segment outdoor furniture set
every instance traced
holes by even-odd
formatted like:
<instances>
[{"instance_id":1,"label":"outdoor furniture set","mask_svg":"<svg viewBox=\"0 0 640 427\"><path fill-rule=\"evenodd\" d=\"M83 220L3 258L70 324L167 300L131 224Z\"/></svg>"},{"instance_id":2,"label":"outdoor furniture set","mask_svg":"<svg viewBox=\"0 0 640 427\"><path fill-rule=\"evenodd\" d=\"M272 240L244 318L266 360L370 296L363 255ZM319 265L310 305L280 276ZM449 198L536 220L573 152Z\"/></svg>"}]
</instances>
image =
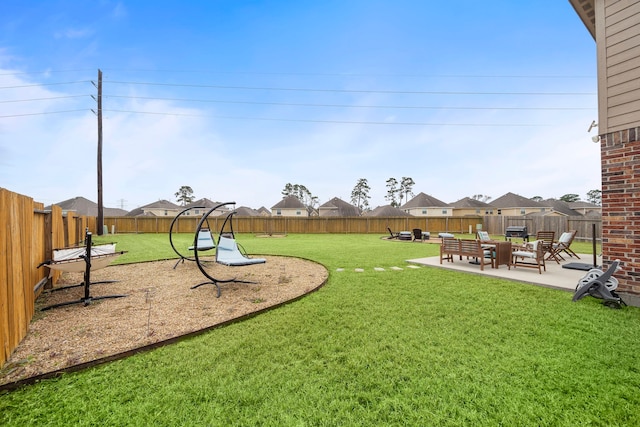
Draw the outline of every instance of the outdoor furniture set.
<instances>
[{"instance_id":1,"label":"outdoor furniture set","mask_svg":"<svg viewBox=\"0 0 640 427\"><path fill-rule=\"evenodd\" d=\"M501 265L506 265L510 268L523 267L537 268L540 274L547 269L544 261L552 259L558 263L564 259L560 253L564 253L572 257L575 256L579 258L570 248L571 243L576 235L576 229L562 234L558 241L554 240L555 232L539 231L534 242L527 242L529 234L518 236L523 238L523 244L515 244L510 241L496 241L491 239L487 231L477 231L477 239L467 239L443 238L440 250L440 264L445 260L452 263L454 256L473 258L469 262L473 264L479 264L483 271L485 264L491 264L492 268L497 268Z\"/></svg>"}]
</instances>

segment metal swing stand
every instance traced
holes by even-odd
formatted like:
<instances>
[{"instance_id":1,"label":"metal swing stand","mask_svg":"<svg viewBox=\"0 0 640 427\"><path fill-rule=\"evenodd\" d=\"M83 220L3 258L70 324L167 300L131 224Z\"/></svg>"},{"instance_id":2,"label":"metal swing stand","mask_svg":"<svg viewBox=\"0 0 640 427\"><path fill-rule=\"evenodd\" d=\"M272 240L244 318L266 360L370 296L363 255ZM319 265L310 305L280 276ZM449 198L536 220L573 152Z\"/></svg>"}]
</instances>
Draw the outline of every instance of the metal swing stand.
<instances>
[{"instance_id":1,"label":"metal swing stand","mask_svg":"<svg viewBox=\"0 0 640 427\"><path fill-rule=\"evenodd\" d=\"M208 219L209 215L217 209L227 205L235 205L235 202L228 202L219 204L212 208L203 216L198 225L195 233L196 237L194 240L194 257L197 265L202 274L210 280L198 284L191 287L192 290L204 285L211 284L216 287L217 295L218 299L221 295L221 290L219 284L222 283L229 283L233 282L236 283L255 284L256 282L240 280L235 278L229 279L217 279L210 275L202 265L202 261L199 259L198 250L198 241L197 236L203 225ZM219 237L222 235L226 224L232 214L229 214L224 222L220 231ZM231 232L233 234L232 224L230 222Z\"/></svg>"},{"instance_id":2,"label":"metal swing stand","mask_svg":"<svg viewBox=\"0 0 640 427\"><path fill-rule=\"evenodd\" d=\"M102 296L92 297L90 292L90 288L92 284L90 277L91 277L91 257L92 233L88 232L86 234L86 253L80 257L85 260L85 266L84 279L82 283L65 287L59 290L73 287L84 286L84 297L79 299L55 304L41 308L40 311L43 311L64 306L76 304L82 304L87 307L92 301L104 299L119 298L129 296L125 294L119 294ZM93 284L106 283L112 283L116 281L102 281L98 282L94 282Z\"/></svg>"}]
</instances>

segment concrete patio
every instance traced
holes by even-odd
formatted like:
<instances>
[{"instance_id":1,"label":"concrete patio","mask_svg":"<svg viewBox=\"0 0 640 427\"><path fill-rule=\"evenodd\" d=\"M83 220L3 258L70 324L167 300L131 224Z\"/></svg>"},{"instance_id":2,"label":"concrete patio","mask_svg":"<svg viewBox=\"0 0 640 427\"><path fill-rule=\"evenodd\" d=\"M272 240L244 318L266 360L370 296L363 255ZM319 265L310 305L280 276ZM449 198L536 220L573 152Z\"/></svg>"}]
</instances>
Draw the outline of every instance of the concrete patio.
<instances>
[{"instance_id":1,"label":"concrete patio","mask_svg":"<svg viewBox=\"0 0 640 427\"><path fill-rule=\"evenodd\" d=\"M578 281L586 275L587 271L563 268L562 265L573 262L593 265L593 255L589 254L578 254L581 259L571 258L565 257L565 261L563 261L559 264L552 260L546 262L546 270L540 274L537 269L533 268L521 267L509 269L505 264L496 269L492 268L488 265L485 265L484 270L480 270L480 265L471 264L465 257L461 260L456 256L453 263L444 260L441 265L439 256L407 260L409 263L464 272L481 275L507 279L540 286L574 292ZM598 265L601 265L602 261L598 256L597 261Z\"/></svg>"}]
</instances>

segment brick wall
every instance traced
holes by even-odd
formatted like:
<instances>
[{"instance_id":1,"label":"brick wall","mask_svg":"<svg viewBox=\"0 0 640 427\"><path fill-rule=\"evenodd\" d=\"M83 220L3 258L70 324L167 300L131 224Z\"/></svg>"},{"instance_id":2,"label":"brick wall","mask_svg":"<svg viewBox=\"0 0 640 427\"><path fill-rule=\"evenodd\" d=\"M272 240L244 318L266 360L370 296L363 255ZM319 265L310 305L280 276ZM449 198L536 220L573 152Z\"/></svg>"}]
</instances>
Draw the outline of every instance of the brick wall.
<instances>
[{"instance_id":1,"label":"brick wall","mask_svg":"<svg viewBox=\"0 0 640 427\"><path fill-rule=\"evenodd\" d=\"M602 218L603 262L605 269L613 260L620 259L623 270L615 275L619 282L618 292L640 296L640 227L640 126L622 131L614 132L601 136L602 174Z\"/></svg>"}]
</instances>

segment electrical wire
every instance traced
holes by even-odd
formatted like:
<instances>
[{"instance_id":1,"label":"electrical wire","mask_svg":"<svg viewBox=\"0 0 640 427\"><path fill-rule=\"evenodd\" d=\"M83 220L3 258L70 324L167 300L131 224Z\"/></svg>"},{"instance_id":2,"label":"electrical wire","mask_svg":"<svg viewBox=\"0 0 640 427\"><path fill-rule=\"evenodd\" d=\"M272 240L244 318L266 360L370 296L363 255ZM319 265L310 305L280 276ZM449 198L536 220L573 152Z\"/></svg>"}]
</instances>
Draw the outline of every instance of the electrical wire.
<instances>
[{"instance_id":1,"label":"electrical wire","mask_svg":"<svg viewBox=\"0 0 640 427\"><path fill-rule=\"evenodd\" d=\"M159 115L189 117L204 117L220 119L263 121L299 122L316 123L350 124L369 125L390 125L413 126L451 126L474 127L528 127L551 126L543 124L512 124L482 123L477 124L471 123L436 123L414 122L386 122L364 121L319 120L313 119L296 119L274 118L254 117L232 116L207 115L180 113L170 113L143 111L112 109L103 109L103 112L113 112L137 114Z\"/></svg>"},{"instance_id":2,"label":"electrical wire","mask_svg":"<svg viewBox=\"0 0 640 427\"><path fill-rule=\"evenodd\" d=\"M416 109L439 110L537 110L541 111L550 110L593 110L597 108L593 107L496 107L469 107L439 106L413 106L391 105L364 105L330 104L296 103L272 102L246 101L218 100L194 99L184 98L149 97L118 95L103 95L103 98L137 99L148 100L174 101L185 102L211 103L232 104L262 105L279 106L312 107L347 108L395 109Z\"/></svg>"},{"instance_id":3,"label":"electrical wire","mask_svg":"<svg viewBox=\"0 0 640 427\"><path fill-rule=\"evenodd\" d=\"M68 113L73 112L85 111L86 112L91 110L87 109L75 109L73 110L69 110L53 111L49 112L27 113L18 114L6 115L0 115L0 118L11 118L29 116L45 115L54 114Z\"/></svg>"},{"instance_id":4,"label":"electrical wire","mask_svg":"<svg viewBox=\"0 0 640 427\"><path fill-rule=\"evenodd\" d=\"M440 95L507 95L530 96L593 96L598 94L594 92L477 92L455 91L402 91L380 90L360 90L338 89L289 88L269 87L237 86L215 85L189 84L160 83L154 82L143 82L117 81L109 80L108 83L119 84L156 86L173 87L208 88L217 89L252 90L279 91L312 92L347 93L369 93L392 94L417 94Z\"/></svg>"},{"instance_id":5,"label":"electrical wire","mask_svg":"<svg viewBox=\"0 0 640 427\"><path fill-rule=\"evenodd\" d=\"M11 100L0 100L0 103L12 103L21 102L42 101L48 100L65 99L71 98L86 97L90 97L93 95L86 94L84 95L75 95L59 96L55 97L33 98L29 99Z\"/></svg>"}]
</instances>

